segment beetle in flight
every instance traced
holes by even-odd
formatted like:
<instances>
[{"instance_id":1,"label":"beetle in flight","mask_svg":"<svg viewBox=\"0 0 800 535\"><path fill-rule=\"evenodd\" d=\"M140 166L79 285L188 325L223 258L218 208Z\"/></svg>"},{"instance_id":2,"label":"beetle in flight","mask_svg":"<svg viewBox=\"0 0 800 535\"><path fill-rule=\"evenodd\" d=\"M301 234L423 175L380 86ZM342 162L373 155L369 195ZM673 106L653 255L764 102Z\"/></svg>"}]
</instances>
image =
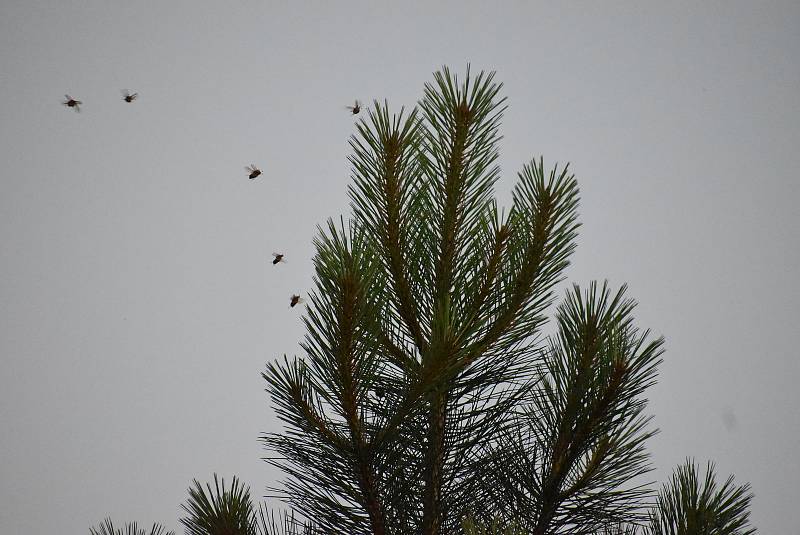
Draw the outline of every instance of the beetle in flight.
<instances>
[{"instance_id":1,"label":"beetle in flight","mask_svg":"<svg viewBox=\"0 0 800 535\"><path fill-rule=\"evenodd\" d=\"M76 112L80 112L80 105L82 105L82 101L77 100L70 96L65 94L66 100L61 103L67 107L74 108Z\"/></svg>"},{"instance_id":2,"label":"beetle in flight","mask_svg":"<svg viewBox=\"0 0 800 535\"><path fill-rule=\"evenodd\" d=\"M135 92L131 93L131 92L127 90L123 90L122 95L123 93L123 100L128 103L130 103L137 99L138 95L139 94Z\"/></svg>"},{"instance_id":3,"label":"beetle in flight","mask_svg":"<svg viewBox=\"0 0 800 535\"><path fill-rule=\"evenodd\" d=\"M304 301L304 299L303 299L298 295L293 294L290 299L290 307L294 308L297 304L305 302Z\"/></svg>"},{"instance_id":4,"label":"beetle in flight","mask_svg":"<svg viewBox=\"0 0 800 535\"><path fill-rule=\"evenodd\" d=\"M257 177L262 174L261 170L253 164L249 166L245 167L245 169L249 174L248 176L251 180L256 178Z\"/></svg>"},{"instance_id":5,"label":"beetle in flight","mask_svg":"<svg viewBox=\"0 0 800 535\"><path fill-rule=\"evenodd\" d=\"M353 115L354 115L358 114L361 110L361 105L359 101L357 100L356 99L353 106L347 106L346 109L350 110Z\"/></svg>"},{"instance_id":6,"label":"beetle in flight","mask_svg":"<svg viewBox=\"0 0 800 535\"><path fill-rule=\"evenodd\" d=\"M279 263L286 263L286 261L284 258L285 255L281 253L273 253L272 255L274 258L272 262L273 265L277 265Z\"/></svg>"}]
</instances>

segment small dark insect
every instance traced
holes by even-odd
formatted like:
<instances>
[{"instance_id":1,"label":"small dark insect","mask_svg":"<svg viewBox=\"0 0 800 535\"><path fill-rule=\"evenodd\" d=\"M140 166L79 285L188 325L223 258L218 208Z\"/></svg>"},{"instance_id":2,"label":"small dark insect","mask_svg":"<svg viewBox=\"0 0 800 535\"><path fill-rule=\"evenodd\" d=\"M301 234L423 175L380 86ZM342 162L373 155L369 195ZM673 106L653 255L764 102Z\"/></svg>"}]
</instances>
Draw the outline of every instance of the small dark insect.
<instances>
[{"instance_id":1,"label":"small dark insect","mask_svg":"<svg viewBox=\"0 0 800 535\"><path fill-rule=\"evenodd\" d=\"M382 387L376 387L375 390L377 397L382 399L384 397L385 393Z\"/></svg>"},{"instance_id":2,"label":"small dark insect","mask_svg":"<svg viewBox=\"0 0 800 535\"><path fill-rule=\"evenodd\" d=\"M261 170L253 164L249 166L245 167L245 169L249 174L248 176L251 180L256 178L257 177L262 174Z\"/></svg>"},{"instance_id":3,"label":"small dark insect","mask_svg":"<svg viewBox=\"0 0 800 535\"><path fill-rule=\"evenodd\" d=\"M290 299L290 307L295 307L297 304L305 302L302 298L298 295L293 294Z\"/></svg>"},{"instance_id":4,"label":"small dark insect","mask_svg":"<svg viewBox=\"0 0 800 535\"><path fill-rule=\"evenodd\" d=\"M123 100L128 103L132 102L138 98L138 93L135 92L131 93L131 92L127 90L123 90L122 95L123 93Z\"/></svg>"},{"instance_id":5,"label":"small dark insect","mask_svg":"<svg viewBox=\"0 0 800 535\"><path fill-rule=\"evenodd\" d=\"M346 109L350 110L353 115L354 115L358 114L361 110L361 105L359 101L357 100L356 99L353 106L347 106Z\"/></svg>"},{"instance_id":6,"label":"small dark insect","mask_svg":"<svg viewBox=\"0 0 800 535\"><path fill-rule=\"evenodd\" d=\"M82 105L82 101L77 100L66 94L65 95L66 100L61 103L69 108L74 108L76 112L80 112L80 105Z\"/></svg>"},{"instance_id":7,"label":"small dark insect","mask_svg":"<svg viewBox=\"0 0 800 535\"><path fill-rule=\"evenodd\" d=\"M280 253L273 253L272 255L274 258L272 262L273 265L277 265L279 263L285 263L284 254Z\"/></svg>"}]
</instances>

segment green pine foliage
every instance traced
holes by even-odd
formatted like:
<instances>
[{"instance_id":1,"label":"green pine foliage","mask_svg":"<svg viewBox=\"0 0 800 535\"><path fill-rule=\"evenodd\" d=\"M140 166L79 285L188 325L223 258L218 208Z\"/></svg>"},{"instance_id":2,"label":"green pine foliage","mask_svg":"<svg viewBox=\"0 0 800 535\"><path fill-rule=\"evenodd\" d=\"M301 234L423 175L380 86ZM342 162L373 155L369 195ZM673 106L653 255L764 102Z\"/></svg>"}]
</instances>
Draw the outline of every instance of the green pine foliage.
<instances>
[{"instance_id":1,"label":"green pine foliage","mask_svg":"<svg viewBox=\"0 0 800 535\"><path fill-rule=\"evenodd\" d=\"M514 434L504 435L491 447L485 480L491 482L492 503L507 514L507 520L520 522L526 533L593 533L609 523L643 521L645 516L640 504L650 495L647 489L628 482L648 472L649 466L644 443L655 431L646 429L650 418L642 414L646 404L641 393L654 382L662 340L648 341L648 332L640 333L633 325L631 314L635 302L624 298L625 287L612 294L605 284L601 289L592 283L583 295L576 286L557 311L558 335L550 339L539 367L537 391L528 403L523 404Z\"/></svg>"},{"instance_id":2,"label":"green pine foliage","mask_svg":"<svg viewBox=\"0 0 800 535\"><path fill-rule=\"evenodd\" d=\"M498 127L505 105L492 74L466 78L463 85L445 69L427 89L418 109L391 115L386 105L375 104L351 141L354 184L350 191L354 216L346 225L328 225L317 240L316 277L307 319L306 357L270 365L265 375L277 412L288 426L288 434L268 434L264 441L283 458L273 462L288 473L286 499L326 529L357 533L438 533L458 530L464 514L474 507L493 505L479 468L486 446L515 428L516 408L534 392L541 355L535 345L554 288L574 248L578 186L566 167L545 174L541 160L523 168L509 215L501 215L491 193L499 174L497 159Z\"/></svg>"},{"instance_id":3,"label":"green pine foliage","mask_svg":"<svg viewBox=\"0 0 800 535\"><path fill-rule=\"evenodd\" d=\"M262 505L255 506L250 495L250 489L234 476L229 487L225 486L225 481L214 474L214 485L206 484L205 487L195 479L189 490L189 499L182 506L186 516L181 519L186 535L320 535L313 527L296 519L294 513L270 511ZM90 529L90 535L176 535L173 531L167 531L160 525L156 523L148 533L134 523L125 525L125 529L115 529L111 520L107 518L102 525Z\"/></svg>"},{"instance_id":4,"label":"green pine foliage","mask_svg":"<svg viewBox=\"0 0 800 535\"><path fill-rule=\"evenodd\" d=\"M670 481L659 494L657 504L651 513L649 533L653 535L748 535L755 533L755 529L749 526L749 506L753 497L749 484L734 486L733 476L729 476L721 486L717 485L714 464L709 461L704 478L700 476L693 460L687 459L686 463L677 468Z\"/></svg>"},{"instance_id":5,"label":"green pine foliage","mask_svg":"<svg viewBox=\"0 0 800 535\"><path fill-rule=\"evenodd\" d=\"M230 488L226 488L224 479L220 480L214 473L214 487L207 483L205 489L199 481L193 480L193 487L189 489L189 500L182 507L187 515L180 520L186 530L186 535L256 535L254 524L255 513L250 495L250 489L243 484L234 476Z\"/></svg>"},{"instance_id":6,"label":"green pine foliage","mask_svg":"<svg viewBox=\"0 0 800 535\"><path fill-rule=\"evenodd\" d=\"M125 524L124 528L115 528L111 519L107 518L99 526L90 528L90 535L175 535L175 531L167 531L161 524L153 524L149 531L142 527L139 527L136 522Z\"/></svg>"},{"instance_id":7,"label":"green pine foliage","mask_svg":"<svg viewBox=\"0 0 800 535\"><path fill-rule=\"evenodd\" d=\"M546 171L542 158L522 167L507 216L498 209L492 191L500 173L497 163L500 121L506 105L492 74L467 75L462 83L445 68L427 87L417 108L392 115L387 105L376 102L352 139L352 219L320 230L315 261L316 277L306 322L305 357L272 363L264 375L278 415L287 425L287 432L265 435L265 444L279 455L270 461L285 471L284 496L293 507L333 533L456 533L467 514L485 522L518 523L526 533L591 533L615 523L644 521L642 505L651 493L637 481L651 469L644 444L654 432L645 413L645 390L654 383L664 341L635 328L631 314L635 304L620 291L593 284L584 293L576 286L557 311L557 335L541 340L555 285L562 279L577 237L578 186L567 165Z\"/></svg>"},{"instance_id":8,"label":"green pine foliage","mask_svg":"<svg viewBox=\"0 0 800 535\"><path fill-rule=\"evenodd\" d=\"M516 526L513 525L505 527L501 527L501 522L497 519L493 520L490 525L481 525L472 520L469 516L462 521L462 528L464 532L464 535L525 535L525 533Z\"/></svg>"},{"instance_id":9,"label":"green pine foliage","mask_svg":"<svg viewBox=\"0 0 800 535\"><path fill-rule=\"evenodd\" d=\"M542 157L521 167L508 211L498 209L493 189L501 173L497 164L500 121L507 107L492 73L467 74L462 81L444 67L425 88L422 100L412 109L392 113L386 103L375 102L358 124L351 141L351 216L321 227L315 240L314 282L305 319L304 356L275 360L262 375L284 431L264 434L268 462L284 471L285 479L271 491L284 499L292 512L276 515L253 505L248 489L235 478L229 489L214 476L214 487L194 482L182 521L188 535L450 535L748 535L749 486L734 487L730 478L718 489L711 465L702 484L692 463L679 467L671 483L657 496L645 479L652 469L645 443L657 432L646 412L647 389L655 383L665 341L634 324L635 303L622 288L591 282L584 290L575 284L556 308L551 335L544 335L556 285L564 279L578 232L578 184L568 165L546 168Z\"/></svg>"},{"instance_id":10,"label":"green pine foliage","mask_svg":"<svg viewBox=\"0 0 800 535\"><path fill-rule=\"evenodd\" d=\"M415 109L391 113L386 103L375 102L350 142L352 153L351 217L318 230L315 280L305 323L304 356L271 363L263 375L285 432L264 435L271 462L288 476L277 489L288 504L326 533L434 535L465 532L464 518L474 519L470 529L513 529L532 534L631 533L645 527L654 494L643 478L651 469L645 444L656 433L646 412L646 390L655 383L664 341L637 327L631 314L636 304L620 289L593 283L584 291L575 285L556 312L556 335L543 336L555 285L562 280L577 237L578 184L566 165L546 168L542 157L522 167L507 214L498 208L492 190L501 173L497 165L500 120L507 107L492 73L459 79L446 68L436 74Z\"/></svg>"}]
</instances>

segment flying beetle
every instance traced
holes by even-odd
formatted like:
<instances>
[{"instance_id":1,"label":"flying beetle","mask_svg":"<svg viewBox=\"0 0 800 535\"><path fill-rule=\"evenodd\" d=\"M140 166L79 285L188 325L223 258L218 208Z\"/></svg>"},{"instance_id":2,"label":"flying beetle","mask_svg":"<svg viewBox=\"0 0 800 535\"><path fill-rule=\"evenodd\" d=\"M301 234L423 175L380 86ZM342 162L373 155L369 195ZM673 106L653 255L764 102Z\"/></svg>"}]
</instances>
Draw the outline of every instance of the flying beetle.
<instances>
[{"instance_id":1,"label":"flying beetle","mask_svg":"<svg viewBox=\"0 0 800 535\"><path fill-rule=\"evenodd\" d=\"M76 112L80 112L80 107L83 103L67 94L64 94L66 100L61 103L66 107L73 108Z\"/></svg>"},{"instance_id":2,"label":"flying beetle","mask_svg":"<svg viewBox=\"0 0 800 535\"><path fill-rule=\"evenodd\" d=\"M248 176L251 180L256 178L262 174L262 172L258 167L253 164L244 168L249 173Z\"/></svg>"},{"instance_id":3,"label":"flying beetle","mask_svg":"<svg viewBox=\"0 0 800 535\"><path fill-rule=\"evenodd\" d=\"M138 98L138 93L134 92L131 92L127 90L123 90L122 93L123 97L122 97L125 102L130 103L131 103Z\"/></svg>"}]
</instances>

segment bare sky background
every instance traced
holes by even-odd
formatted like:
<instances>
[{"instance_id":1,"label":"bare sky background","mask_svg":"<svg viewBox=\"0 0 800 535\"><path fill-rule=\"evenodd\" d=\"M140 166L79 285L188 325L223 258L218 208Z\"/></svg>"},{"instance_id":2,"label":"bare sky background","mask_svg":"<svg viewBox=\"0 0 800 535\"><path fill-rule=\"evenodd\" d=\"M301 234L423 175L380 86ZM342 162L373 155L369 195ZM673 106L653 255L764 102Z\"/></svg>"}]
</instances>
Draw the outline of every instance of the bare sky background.
<instances>
[{"instance_id":1,"label":"bare sky background","mask_svg":"<svg viewBox=\"0 0 800 535\"><path fill-rule=\"evenodd\" d=\"M800 2L502 3L189 2L45 2L0 0L0 442L0 534L85 533L108 514L116 521L161 522L176 530L191 479L237 474L259 495L279 476L263 462L258 434L278 428L259 375L268 359L299 352L301 310L288 308L289 294L310 289L315 225L347 211L348 146L354 120L343 107L356 98L413 106L438 67L497 70L510 106L502 127L500 200L506 202L517 171L532 157L544 154L546 164L570 161L581 185L581 233L567 281L629 283L639 324L667 337L667 353L649 407L661 432L650 444L659 482L687 456L716 460L720 474L751 482L755 495L752 520L764 535L800 530L800 393L800 290L800 185ZM79 115L59 104L64 92L85 102ZM249 181L242 167L253 162L266 171L257 181ZM120 100L122 87L141 93L132 105ZM289 264L272 267L271 252L285 251Z\"/></svg>"}]
</instances>

